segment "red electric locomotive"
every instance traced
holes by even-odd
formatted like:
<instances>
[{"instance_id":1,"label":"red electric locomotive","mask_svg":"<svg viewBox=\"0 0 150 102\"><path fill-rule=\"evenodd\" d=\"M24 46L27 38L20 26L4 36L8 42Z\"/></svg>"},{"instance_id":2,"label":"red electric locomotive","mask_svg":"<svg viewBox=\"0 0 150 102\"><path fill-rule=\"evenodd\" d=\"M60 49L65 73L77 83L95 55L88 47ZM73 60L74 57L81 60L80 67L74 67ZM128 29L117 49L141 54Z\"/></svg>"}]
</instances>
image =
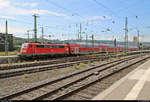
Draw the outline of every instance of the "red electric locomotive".
<instances>
[{"instance_id":1,"label":"red electric locomotive","mask_svg":"<svg viewBox=\"0 0 150 102\"><path fill-rule=\"evenodd\" d=\"M67 54L65 55L69 54L70 51L68 50L70 50L68 46L68 44L49 44L35 43L24 43L22 46L20 53L20 56L26 57L35 56L47 56L52 55L50 56L56 55L58 55Z\"/></svg>"}]
</instances>

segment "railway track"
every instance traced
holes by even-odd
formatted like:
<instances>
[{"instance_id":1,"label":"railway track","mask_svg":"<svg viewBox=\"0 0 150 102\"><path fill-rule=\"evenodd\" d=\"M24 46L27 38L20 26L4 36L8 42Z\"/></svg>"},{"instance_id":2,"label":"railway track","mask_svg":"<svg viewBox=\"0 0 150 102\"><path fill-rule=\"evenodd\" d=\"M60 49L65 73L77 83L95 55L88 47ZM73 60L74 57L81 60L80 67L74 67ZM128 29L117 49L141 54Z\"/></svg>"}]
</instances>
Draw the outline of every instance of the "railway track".
<instances>
[{"instance_id":1,"label":"railway track","mask_svg":"<svg viewBox=\"0 0 150 102\"><path fill-rule=\"evenodd\" d=\"M88 63L90 60L90 62L97 61L103 61L103 60L111 58L116 57L116 55L111 55L107 56L103 56L103 57L101 56L97 57L99 56L93 57L89 57L91 58L87 60L77 59L82 61L74 61L74 59L70 60L70 61L65 63L63 60L63 63L58 64L54 64L60 62L58 61L54 61L53 64L49 62L50 65L37 66L33 67L29 67L21 68L23 67L19 68L6 70L0 70L0 79L12 77L19 76L25 74L29 74L39 72L51 70L57 69L64 68L75 65L76 64L84 63ZM132 55L135 56L137 55Z\"/></svg>"},{"instance_id":2,"label":"railway track","mask_svg":"<svg viewBox=\"0 0 150 102\"><path fill-rule=\"evenodd\" d=\"M54 80L52 80L46 83L36 86L34 86L31 88L26 89L19 92L13 93L10 95L3 97L0 98L2 100L40 100L42 99L47 100L55 100L62 99L68 95L70 95L78 91L83 88L88 86L93 83L104 78L113 74L119 71L137 63L144 60L149 58L149 56L144 56L141 58L140 56L142 55L135 55L137 56L133 56L127 57L122 59L104 63L99 65L78 71L65 76L63 76Z\"/></svg>"},{"instance_id":3,"label":"railway track","mask_svg":"<svg viewBox=\"0 0 150 102\"><path fill-rule=\"evenodd\" d=\"M99 79L101 80L96 81L93 83L82 88L77 91L72 93L72 94L67 96L67 95L59 99L64 100L93 100L94 97L101 93L108 88L112 86L111 85L115 84L115 82L116 82L122 78L135 69L142 64L148 60L150 59L146 59L144 60L139 62L133 65L119 71L115 73L105 77L106 78Z\"/></svg>"},{"instance_id":4,"label":"railway track","mask_svg":"<svg viewBox=\"0 0 150 102\"><path fill-rule=\"evenodd\" d=\"M110 55L106 55L92 56L83 56L69 57L62 58L53 60L42 61L32 62L24 63L9 65L2 65L0 66L0 70L7 70L21 68L39 66L47 65L60 63L69 62L78 61L82 60L93 59L99 57L103 58L106 57L111 56L109 57L113 56L117 56L113 54L108 54Z\"/></svg>"},{"instance_id":5,"label":"railway track","mask_svg":"<svg viewBox=\"0 0 150 102\"><path fill-rule=\"evenodd\" d=\"M28 67L20 68L5 70L0 70L0 79L5 78L17 76L25 74L36 73L36 72L40 72L44 71L57 69L64 68L71 66L75 65L73 64L88 63L89 61L93 62L94 61L102 61L111 57L111 58L113 57L117 57L115 56L108 56L104 57L105 56L101 57L96 57L90 58L90 60L85 60L79 59L79 61L70 60L69 62L63 61L63 63L58 64L54 64L60 62L58 61L54 61L53 65L52 63L48 63L51 65L36 66L34 67Z\"/></svg>"},{"instance_id":6,"label":"railway track","mask_svg":"<svg viewBox=\"0 0 150 102\"><path fill-rule=\"evenodd\" d=\"M101 55L91 56L76 56L66 57L49 60L43 61L37 61L35 62L33 61L25 63L18 63L6 65L0 65L0 70L7 70L21 68L39 66L54 64L68 62L78 61L92 59L99 57L104 57L111 56L109 57L114 56L114 57L116 56L120 57L125 56L137 54L139 54L142 52L130 52L126 55L115 55L114 53L112 54ZM145 50L144 52L141 53L149 53L149 51L146 52Z\"/></svg>"}]
</instances>

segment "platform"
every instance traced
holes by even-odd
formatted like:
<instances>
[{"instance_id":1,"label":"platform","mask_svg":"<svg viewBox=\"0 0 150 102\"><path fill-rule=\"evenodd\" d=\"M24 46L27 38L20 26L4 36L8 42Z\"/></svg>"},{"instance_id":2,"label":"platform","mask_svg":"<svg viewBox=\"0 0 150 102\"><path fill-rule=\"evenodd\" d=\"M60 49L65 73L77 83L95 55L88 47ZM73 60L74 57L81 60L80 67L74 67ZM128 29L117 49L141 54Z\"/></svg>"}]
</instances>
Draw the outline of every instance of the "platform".
<instances>
[{"instance_id":1,"label":"platform","mask_svg":"<svg viewBox=\"0 0 150 102\"><path fill-rule=\"evenodd\" d=\"M129 74L118 81L114 83L114 84L104 91L92 99L93 100L150 100L150 60L148 60L148 61L141 65L137 68L131 72Z\"/></svg>"}]
</instances>

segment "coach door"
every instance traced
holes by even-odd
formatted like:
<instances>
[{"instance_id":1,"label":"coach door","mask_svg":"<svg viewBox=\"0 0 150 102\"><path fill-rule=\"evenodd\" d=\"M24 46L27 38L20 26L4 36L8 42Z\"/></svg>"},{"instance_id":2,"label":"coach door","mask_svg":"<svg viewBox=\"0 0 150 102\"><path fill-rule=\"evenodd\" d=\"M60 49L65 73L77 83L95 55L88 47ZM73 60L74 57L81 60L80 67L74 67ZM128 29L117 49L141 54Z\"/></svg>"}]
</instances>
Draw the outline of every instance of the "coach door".
<instances>
[{"instance_id":1,"label":"coach door","mask_svg":"<svg viewBox=\"0 0 150 102\"><path fill-rule=\"evenodd\" d=\"M79 54L79 48L77 47L73 48L75 49L75 54Z\"/></svg>"}]
</instances>

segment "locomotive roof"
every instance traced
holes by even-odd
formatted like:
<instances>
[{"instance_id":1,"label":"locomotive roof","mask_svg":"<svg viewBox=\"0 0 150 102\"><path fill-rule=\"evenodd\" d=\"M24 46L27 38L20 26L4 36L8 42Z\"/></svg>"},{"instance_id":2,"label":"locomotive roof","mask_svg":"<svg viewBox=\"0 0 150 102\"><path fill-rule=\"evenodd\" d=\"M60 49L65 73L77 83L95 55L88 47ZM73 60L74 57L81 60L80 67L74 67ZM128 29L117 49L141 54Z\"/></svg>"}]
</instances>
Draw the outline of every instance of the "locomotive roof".
<instances>
[{"instance_id":1,"label":"locomotive roof","mask_svg":"<svg viewBox=\"0 0 150 102\"><path fill-rule=\"evenodd\" d=\"M64 45L64 43L24 43L27 44L33 44L46 45Z\"/></svg>"}]
</instances>

